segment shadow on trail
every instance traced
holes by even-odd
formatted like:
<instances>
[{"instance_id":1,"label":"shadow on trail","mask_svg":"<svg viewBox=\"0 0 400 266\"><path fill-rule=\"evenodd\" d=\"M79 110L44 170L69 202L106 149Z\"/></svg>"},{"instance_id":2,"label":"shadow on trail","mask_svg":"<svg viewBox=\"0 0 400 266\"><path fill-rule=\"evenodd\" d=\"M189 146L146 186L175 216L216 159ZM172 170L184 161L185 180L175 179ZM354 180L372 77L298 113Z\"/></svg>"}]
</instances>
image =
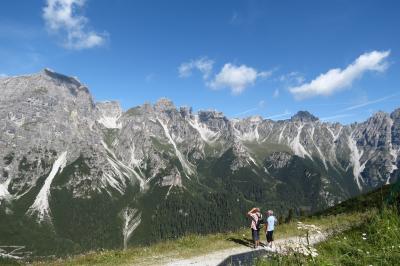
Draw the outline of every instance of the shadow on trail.
<instances>
[{"instance_id":1,"label":"shadow on trail","mask_svg":"<svg viewBox=\"0 0 400 266\"><path fill-rule=\"evenodd\" d=\"M269 252L264 249L259 249L255 250L230 256L223 261L217 266L241 266L254 265L254 263L255 259L266 256Z\"/></svg>"},{"instance_id":2,"label":"shadow on trail","mask_svg":"<svg viewBox=\"0 0 400 266\"><path fill-rule=\"evenodd\" d=\"M229 241L236 242L234 243L238 244L248 247L252 248L254 245L252 240L247 238L231 238L233 237L226 239Z\"/></svg>"}]
</instances>

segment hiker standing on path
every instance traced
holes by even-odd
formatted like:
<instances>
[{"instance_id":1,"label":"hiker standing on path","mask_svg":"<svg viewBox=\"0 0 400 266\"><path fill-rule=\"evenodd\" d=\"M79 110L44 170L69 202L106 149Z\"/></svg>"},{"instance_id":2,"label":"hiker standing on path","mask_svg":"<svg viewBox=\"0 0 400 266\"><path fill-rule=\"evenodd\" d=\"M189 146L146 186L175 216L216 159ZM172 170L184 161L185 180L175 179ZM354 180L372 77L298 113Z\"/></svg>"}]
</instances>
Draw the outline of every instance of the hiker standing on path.
<instances>
[{"instance_id":1,"label":"hiker standing on path","mask_svg":"<svg viewBox=\"0 0 400 266\"><path fill-rule=\"evenodd\" d=\"M254 248L258 248L260 243L259 238L259 229L258 227L259 221L261 218L260 208L252 208L247 214L251 219L251 225L250 225L252 233L252 237L254 244Z\"/></svg>"},{"instance_id":2,"label":"hiker standing on path","mask_svg":"<svg viewBox=\"0 0 400 266\"><path fill-rule=\"evenodd\" d=\"M266 214L267 215L267 219L265 225L265 230L267 242L267 248L268 248L272 249L273 243L273 234L275 225L277 221L277 220L273 214L273 212L272 210L268 210Z\"/></svg>"}]
</instances>

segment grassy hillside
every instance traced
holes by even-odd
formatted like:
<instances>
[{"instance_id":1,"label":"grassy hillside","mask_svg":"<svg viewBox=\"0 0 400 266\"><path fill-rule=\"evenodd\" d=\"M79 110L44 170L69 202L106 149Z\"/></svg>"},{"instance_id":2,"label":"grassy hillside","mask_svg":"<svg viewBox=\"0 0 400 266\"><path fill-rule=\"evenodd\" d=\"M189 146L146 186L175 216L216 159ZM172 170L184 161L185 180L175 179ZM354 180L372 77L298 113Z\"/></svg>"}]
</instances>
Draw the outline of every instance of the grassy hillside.
<instances>
[{"instance_id":1,"label":"grassy hillside","mask_svg":"<svg viewBox=\"0 0 400 266\"><path fill-rule=\"evenodd\" d=\"M256 266L283 265L377 265L398 265L400 258L400 217L397 209L393 207L385 207L360 225L359 225L331 238L327 241L317 245L315 251L318 255L314 257L294 250L289 256L275 255L267 259L262 259L256 262Z\"/></svg>"},{"instance_id":2,"label":"grassy hillside","mask_svg":"<svg viewBox=\"0 0 400 266\"><path fill-rule=\"evenodd\" d=\"M386 186L380 189L346 201L324 211L308 217L301 217L286 223L280 222L276 231L276 239L301 235L305 232L297 229L297 221L301 221L306 224L313 224L325 231L339 230L344 232L335 236L324 243L317 246L319 257L313 258L296 254L296 256L280 256L256 262L261 265L311 264L336 265L340 264L357 265L376 264L381 258L385 256L384 265L388 265L396 259L399 259L400 246L400 220L394 207L387 207L386 202L395 186ZM231 232L202 235L192 233L177 239L167 240L154 244L132 247L125 251L119 250L103 250L93 251L82 255L70 256L59 259L48 258L30 261L35 265L43 264L50 265L140 265L152 265L164 263L178 258L186 258L203 254L207 254L213 251L243 246L251 244L250 230L246 227ZM16 264L24 264L29 261L19 262L0 259L0 265L9 263ZM354 264L354 260L359 260L363 263Z\"/></svg>"},{"instance_id":3,"label":"grassy hillside","mask_svg":"<svg viewBox=\"0 0 400 266\"><path fill-rule=\"evenodd\" d=\"M358 225L332 237L327 241L317 245L315 251L318 256L310 256L296 250L292 250L289 256L271 256L270 258L257 261L256 266L279 265L387 265L398 265L400 258L400 182L392 186L386 186L377 190L347 201L318 214L316 217L337 216L357 210L371 213L367 219Z\"/></svg>"},{"instance_id":4,"label":"grassy hillside","mask_svg":"<svg viewBox=\"0 0 400 266\"><path fill-rule=\"evenodd\" d=\"M182 258L186 258L209 253L213 251L236 247L240 247L251 244L251 237L249 228L244 228L234 232L203 235L192 234L178 239L164 241L153 245L136 247L131 248L125 251L119 250L107 250L89 253L82 255L69 257L57 260L47 260L37 261L32 264L41 266L44 262L47 265L149 265L155 265L164 263L173 259ZM370 213L353 212L355 213L343 214L335 216L328 216L321 218L303 218L302 222L316 224L324 230L332 230L342 228L350 228L354 225L366 220L370 217ZM300 235L303 233L297 229L297 223L295 221L288 223L279 225L276 235L276 239Z\"/></svg>"}]
</instances>

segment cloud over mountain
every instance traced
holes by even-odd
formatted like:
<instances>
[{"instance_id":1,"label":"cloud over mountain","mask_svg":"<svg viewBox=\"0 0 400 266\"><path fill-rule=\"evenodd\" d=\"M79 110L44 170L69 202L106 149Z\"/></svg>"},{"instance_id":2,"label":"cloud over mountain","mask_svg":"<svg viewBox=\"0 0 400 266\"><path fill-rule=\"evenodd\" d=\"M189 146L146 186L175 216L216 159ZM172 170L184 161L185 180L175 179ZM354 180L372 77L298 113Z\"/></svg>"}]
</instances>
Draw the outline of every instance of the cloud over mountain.
<instances>
[{"instance_id":1,"label":"cloud over mountain","mask_svg":"<svg viewBox=\"0 0 400 266\"><path fill-rule=\"evenodd\" d=\"M257 79L269 77L272 73L269 71L262 71L260 72L253 68L243 65L238 66L230 63L226 63L218 74L216 74L213 80L208 83L208 86L213 89L229 88L233 94L237 95L243 92L247 88L255 83Z\"/></svg>"},{"instance_id":2,"label":"cloud over mountain","mask_svg":"<svg viewBox=\"0 0 400 266\"><path fill-rule=\"evenodd\" d=\"M289 89L296 99L303 99L321 95L328 96L351 86L353 81L361 77L366 71L382 72L386 70L388 66L386 59L390 54L390 51L373 51L371 52L362 54L351 64L344 69L337 68L331 69L325 73L321 74L309 83L305 83L301 85L293 87Z\"/></svg>"},{"instance_id":3,"label":"cloud over mountain","mask_svg":"<svg viewBox=\"0 0 400 266\"><path fill-rule=\"evenodd\" d=\"M204 79L208 78L211 72L213 67L214 61L206 57L202 57L195 60L193 60L181 64L178 69L179 75L179 77L185 78L190 76L192 73L192 71L196 69L202 73Z\"/></svg>"},{"instance_id":4,"label":"cloud over mountain","mask_svg":"<svg viewBox=\"0 0 400 266\"><path fill-rule=\"evenodd\" d=\"M46 26L50 31L61 35L65 34L66 36L62 38L64 43L63 46L69 49L73 49L77 50L91 48L105 44L105 34L100 34L88 28L89 19L82 15L78 14L78 10L82 9L86 3L86 0L47 0L46 5L43 9L43 19L45 20Z\"/></svg>"}]
</instances>

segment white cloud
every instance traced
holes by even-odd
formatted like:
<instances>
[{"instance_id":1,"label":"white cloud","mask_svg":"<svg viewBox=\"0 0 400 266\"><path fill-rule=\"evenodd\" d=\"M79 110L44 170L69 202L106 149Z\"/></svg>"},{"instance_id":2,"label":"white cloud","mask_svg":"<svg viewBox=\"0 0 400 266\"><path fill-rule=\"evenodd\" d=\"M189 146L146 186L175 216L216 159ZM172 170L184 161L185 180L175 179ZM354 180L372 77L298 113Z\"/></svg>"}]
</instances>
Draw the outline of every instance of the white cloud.
<instances>
[{"instance_id":1,"label":"white cloud","mask_svg":"<svg viewBox=\"0 0 400 266\"><path fill-rule=\"evenodd\" d=\"M237 95L241 93L248 87L254 84L258 78L265 78L270 76L271 72L265 71L259 72L255 69L251 67L245 65L237 66L230 63L226 63L223 67L219 73L215 75L214 79L208 83L208 86L213 89L229 88L233 94Z\"/></svg>"},{"instance_id":2,"label":"white cloud","mask_svg":"<svg viewBox=\"0 0 400 266\"><path fill-rule=\"evenodd\" d=\"M46 5L43 9L43 18L45 21L47 28L52 32L60 34L67 34L63 41L65 42L64 46L69 49L83 49L90 48L102 45L105 43L106 34L100 34L87 28L89 20L84 16L77 13L77 11L83 8L87 0L46 0Z\"/></svg>"},{"instance_id":3,"label":"white cloud","mask_svg":"<svg viewBox=\"0 0 400 266\"><path fill-rule=\"evenodd\" d=\"M211 72L213 68L214 61L209 59L206 57L201 57L201 58L187 62L181 64L178 69L179 75L179 77L184 78L189 77L192 73L193 70L196 69L202 73L203 77L203 79L207 79L211 73Z\"/></svg>"},{"instance_id":4,"label":"white cloud","mask_svg":"<svg viewBox=\"0 0 400 266\"><path fill-rule=\"evenodd\" d=\"M289 89L292 94L298 99L302 99L321 95L328 96L338 91L342 90L351 86L354 80L361 77L365 71L371 71L382 72L387 69L388 65L385 60L389 55L391 51L373 51L371 52L362 54L351 64L344 69L336 68L332 69L325 73L320 75L309 83L306 83Z\"/></svg>"}]
</instances>

